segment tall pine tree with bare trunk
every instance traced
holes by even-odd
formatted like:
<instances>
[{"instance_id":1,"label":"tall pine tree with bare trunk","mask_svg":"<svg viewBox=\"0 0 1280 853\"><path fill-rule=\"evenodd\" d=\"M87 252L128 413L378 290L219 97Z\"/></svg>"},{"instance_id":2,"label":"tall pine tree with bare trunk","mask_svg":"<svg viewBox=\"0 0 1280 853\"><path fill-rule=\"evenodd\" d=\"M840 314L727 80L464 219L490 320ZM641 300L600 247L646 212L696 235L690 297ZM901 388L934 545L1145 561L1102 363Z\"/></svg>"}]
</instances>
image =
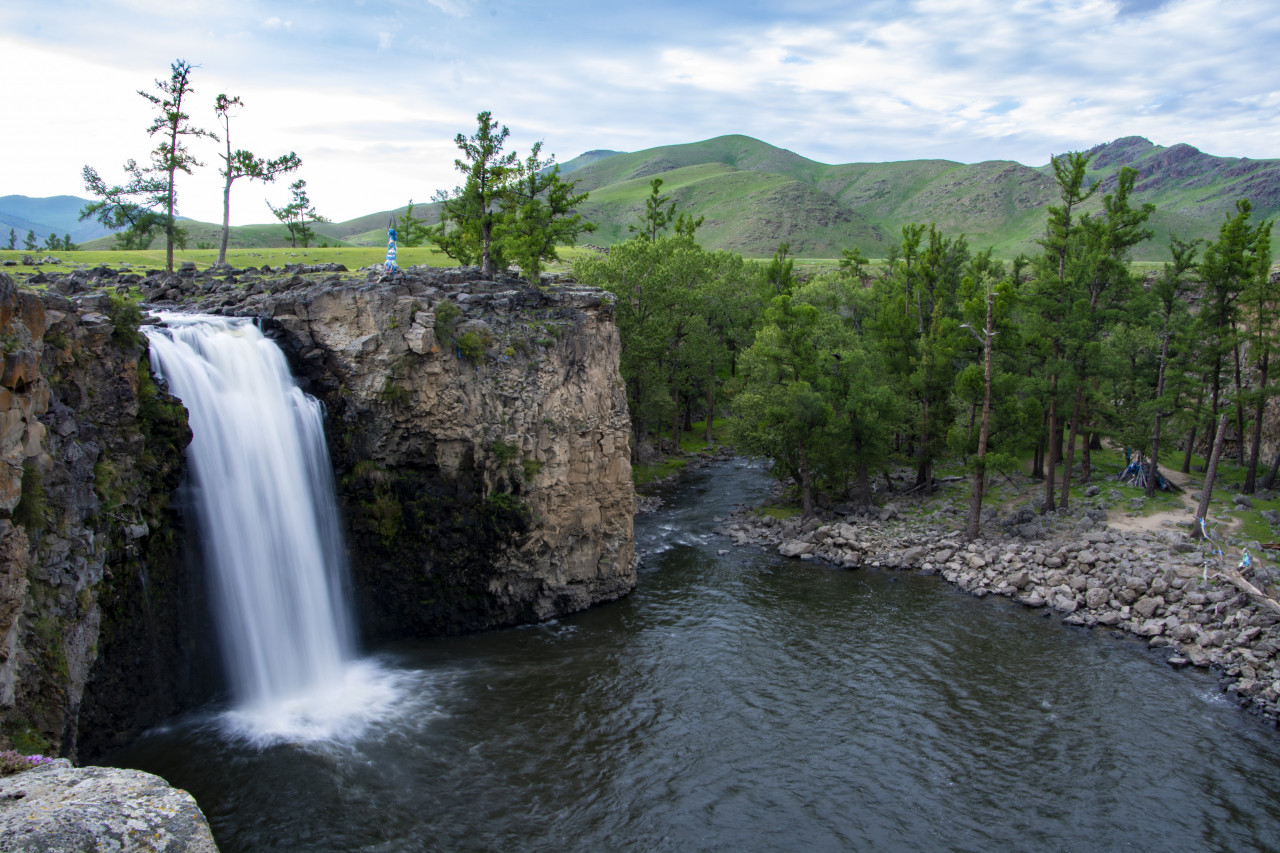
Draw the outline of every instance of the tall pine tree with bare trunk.
<instances>
[{"instance_id":1,"label":"tall pine tree with bare trunk","mask_svg":"<svg viewBox=\"0 0 1280 853\"><path fill-rule=\"evenodd\" d=\"M301 161L294 152L267 160L242 149L232 150L230 127L231 119L243 104L239 97L220 94L215 99L215 112L223 128L223 139L226 151L220 156L224 165L218 172L224 179L224 212L217 264L221 267L225 262L230 230L229 218L231 189L234 181L242 177L271 183L277 176L294 171L300 167Z\"/></svg>"}]
</instances>

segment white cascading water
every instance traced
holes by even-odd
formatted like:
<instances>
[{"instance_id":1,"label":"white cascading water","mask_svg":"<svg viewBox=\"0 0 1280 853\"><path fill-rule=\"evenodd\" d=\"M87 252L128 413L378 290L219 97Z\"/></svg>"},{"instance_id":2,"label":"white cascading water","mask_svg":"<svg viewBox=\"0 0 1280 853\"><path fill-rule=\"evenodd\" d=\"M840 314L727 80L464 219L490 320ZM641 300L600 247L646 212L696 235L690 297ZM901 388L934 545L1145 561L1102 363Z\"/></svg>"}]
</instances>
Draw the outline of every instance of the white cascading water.
<instances>
[{"instance_id":1,"label":"white cascading water","mask_svg":"<svg viewBox=\"0 0 1280 853\"><path fill-rule=\"evenodd\" d=\"M162 313L163 327L147 327L152 367L188 409L193 438L187 451L194 513L198 525L222 654L237 708L228 717L236 730L256 740L306 740L338 736L383 711L395 692L389 677L371 663L355 661L353 629L344 591L346 568L320 403L297 388L282 352L247 319Z\"/></svg>"}]
</instances>

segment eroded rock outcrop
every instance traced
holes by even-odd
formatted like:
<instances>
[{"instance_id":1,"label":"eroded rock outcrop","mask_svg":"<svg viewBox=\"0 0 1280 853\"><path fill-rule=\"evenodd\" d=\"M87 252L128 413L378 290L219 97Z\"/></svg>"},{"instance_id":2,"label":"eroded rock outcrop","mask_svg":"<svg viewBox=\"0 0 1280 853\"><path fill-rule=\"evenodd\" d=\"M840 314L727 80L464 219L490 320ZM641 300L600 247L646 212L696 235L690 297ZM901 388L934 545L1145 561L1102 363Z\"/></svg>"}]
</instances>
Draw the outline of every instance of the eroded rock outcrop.
<instances>
[{"instance_id":1,"label":"eroded rock outcrop","mask_svg":"<svg viewBox=\"0 0 1280 853\"><path fill-rule=\"evenodd\" d=\"M416 270L381 280L302 270L261 284L241 274L236 287L197 286L184 308L266 318L266 326L290 356L301 381L327 404L328 436L344 513L350 527L350 550L363 626L375 638L454 633L551 618L620 597L634 587L632 532L634 497L630 478L628 413L618 372L619 342L609 293L568 283L538 289L516 278L484 282L473 269Z\"/></svg>"},{"instance_id":2,"label":"eroded rock outcrop","mask_svg":"<svg viewBox=\"0 0 1280 853\"><path fill-rule=\"evenodd\" d=\"M0 745L90 760L179 710L208 698L219 684L202 579L186 558L199 550L189 539L176 497L189 435L184 408L153 381L125 291L140 286L145 297L180 309L259 317L290 356L302 385L324 401L362 624L370 636L382 638L454 633L551 618L625 595L635 585L627 410L617 371L619 344L609 294L568 284L539 289L517 280L480 281L472 270L424 271L383 281L333 268L292 270L268 277L249 270L146 276L101 269L50 277L22 290L0 275L0 664Z\"/></svg>"}]
</instances>

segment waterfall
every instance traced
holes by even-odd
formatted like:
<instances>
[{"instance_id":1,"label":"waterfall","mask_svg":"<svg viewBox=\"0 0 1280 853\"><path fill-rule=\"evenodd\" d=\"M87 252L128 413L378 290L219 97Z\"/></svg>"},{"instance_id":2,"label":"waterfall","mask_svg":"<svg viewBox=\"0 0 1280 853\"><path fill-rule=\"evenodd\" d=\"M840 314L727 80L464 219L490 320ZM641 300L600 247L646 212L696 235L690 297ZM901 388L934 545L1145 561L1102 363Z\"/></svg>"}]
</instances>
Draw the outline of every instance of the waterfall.
<instances>
[{"instance_id":1,"label":"waterfall","mask_svg":"<svg viewBox=\"0 0 1280 853\"><path fill-rule=\"evenodd\" d=\"M346 568L320 403L296 387L282 352L250 320L164 313L161 327L147 327L152 367L188 409L193 439L188 449L190 504L199 530L219 641L237 712L248 730L296 733L301 729L327 730L324 721L350 712L352 701L377 698L368 684L353 684L354 638L344 592Z\"/></svg>"}]
</instances>

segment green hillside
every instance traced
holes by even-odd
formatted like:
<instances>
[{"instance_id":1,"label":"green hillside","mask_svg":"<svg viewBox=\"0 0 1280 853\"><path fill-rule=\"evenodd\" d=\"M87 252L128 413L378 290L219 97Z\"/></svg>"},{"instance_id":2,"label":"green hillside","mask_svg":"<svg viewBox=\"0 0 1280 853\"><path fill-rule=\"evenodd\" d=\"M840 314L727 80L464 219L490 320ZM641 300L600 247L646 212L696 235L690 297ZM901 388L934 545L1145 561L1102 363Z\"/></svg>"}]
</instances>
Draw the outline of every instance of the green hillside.
<instances>
[{"instance_id":1,"label":"green hillside","mask_svg":"<svg viewBox=\"0 0 1280 853\"><path fill-rule=\"evenodd\" d=\"M733 135L686 145L667 146L605 158L577 169L572 176L593 194L582 212L601 224L594 241L606 244L627 237L627 225L636 221L651 178L659 175L682 209L708 219L700 234L703 244L766 257L785 239L800 256L828 257L854 245L875 256L899 235L904 223L933 222L950 233L965 233L975 247L993 246L1002 257L1033 250L1045 224L1045 208L1056 200L1051 166L1032 168L1010 161L990 161L969 165L943 160L825 165L745 136ZM1136 259L1163 259L1168 236L1211 237L1238 197L1249 197L1258 213L1268 218L1280 211L1280 161L1214 157L1183 144L1164 149L1136 136L1095 147L1091 179L1103 182L1103 193L1114 187L1119 167L1126 165L1139 169L1138 200L1158 205L1151 224L1156 238L1136 251ZM1101 209L1101 197L1095 197L1084 212Z\"/></svg>"},{"instance_id":2,"label":"green hillside","mask_svg":"<svg viewBox=\"0 0 1280 853\"><path fill-rule=\"evenodd\" d=\"M590 151L563 164L561 170L591 195L579 212L600 226L588 241L606 246L629 238L629 226L638 223L654 176L663 178L662 192L674 198L680 210L705 218L698 240L709 248L733 250L752 257L769 257L784 240L800 258L831 258L854 246L877 258L899 237L904 223L934 223L950 234L964 233L975 248L991 246L1003 257L1035 251L1045 223L1045 208L1057 199L1050 165L1032 168L1008 160L972 164L935 160L826 165L746 136L730 135L695 143L664 146L637 152ZM1249 197L1259 217L1270 218L1280 213L1280 160L1255 160L1212 156L1187 145L1157 146L1140 137L1125 137L1094 148L1090 180L1102 182L1104 193L1114 187L1120 166L1138 168L1137 202L1153 202L1158 208L1150 223L1156 237L1136 250L1135 260L1163 260L1170 233L1182 237L1212 237L1238 198ZM388 217L403 215L404 207L340 222L316 224L317 240L331 245L378 246L385 242ZM231 245L244 248L288 246L288 234L282 226L273 224L233 227ZM190 244L218 241L217 225L184 221L191 232ZM429 223L436 222L438 204L419 204L414 212ZM1101 193L1084 207L1085 212L1101 209ZM87 244L88 248L106 248L109 237Z\"/></svg>"}]
</instances>

